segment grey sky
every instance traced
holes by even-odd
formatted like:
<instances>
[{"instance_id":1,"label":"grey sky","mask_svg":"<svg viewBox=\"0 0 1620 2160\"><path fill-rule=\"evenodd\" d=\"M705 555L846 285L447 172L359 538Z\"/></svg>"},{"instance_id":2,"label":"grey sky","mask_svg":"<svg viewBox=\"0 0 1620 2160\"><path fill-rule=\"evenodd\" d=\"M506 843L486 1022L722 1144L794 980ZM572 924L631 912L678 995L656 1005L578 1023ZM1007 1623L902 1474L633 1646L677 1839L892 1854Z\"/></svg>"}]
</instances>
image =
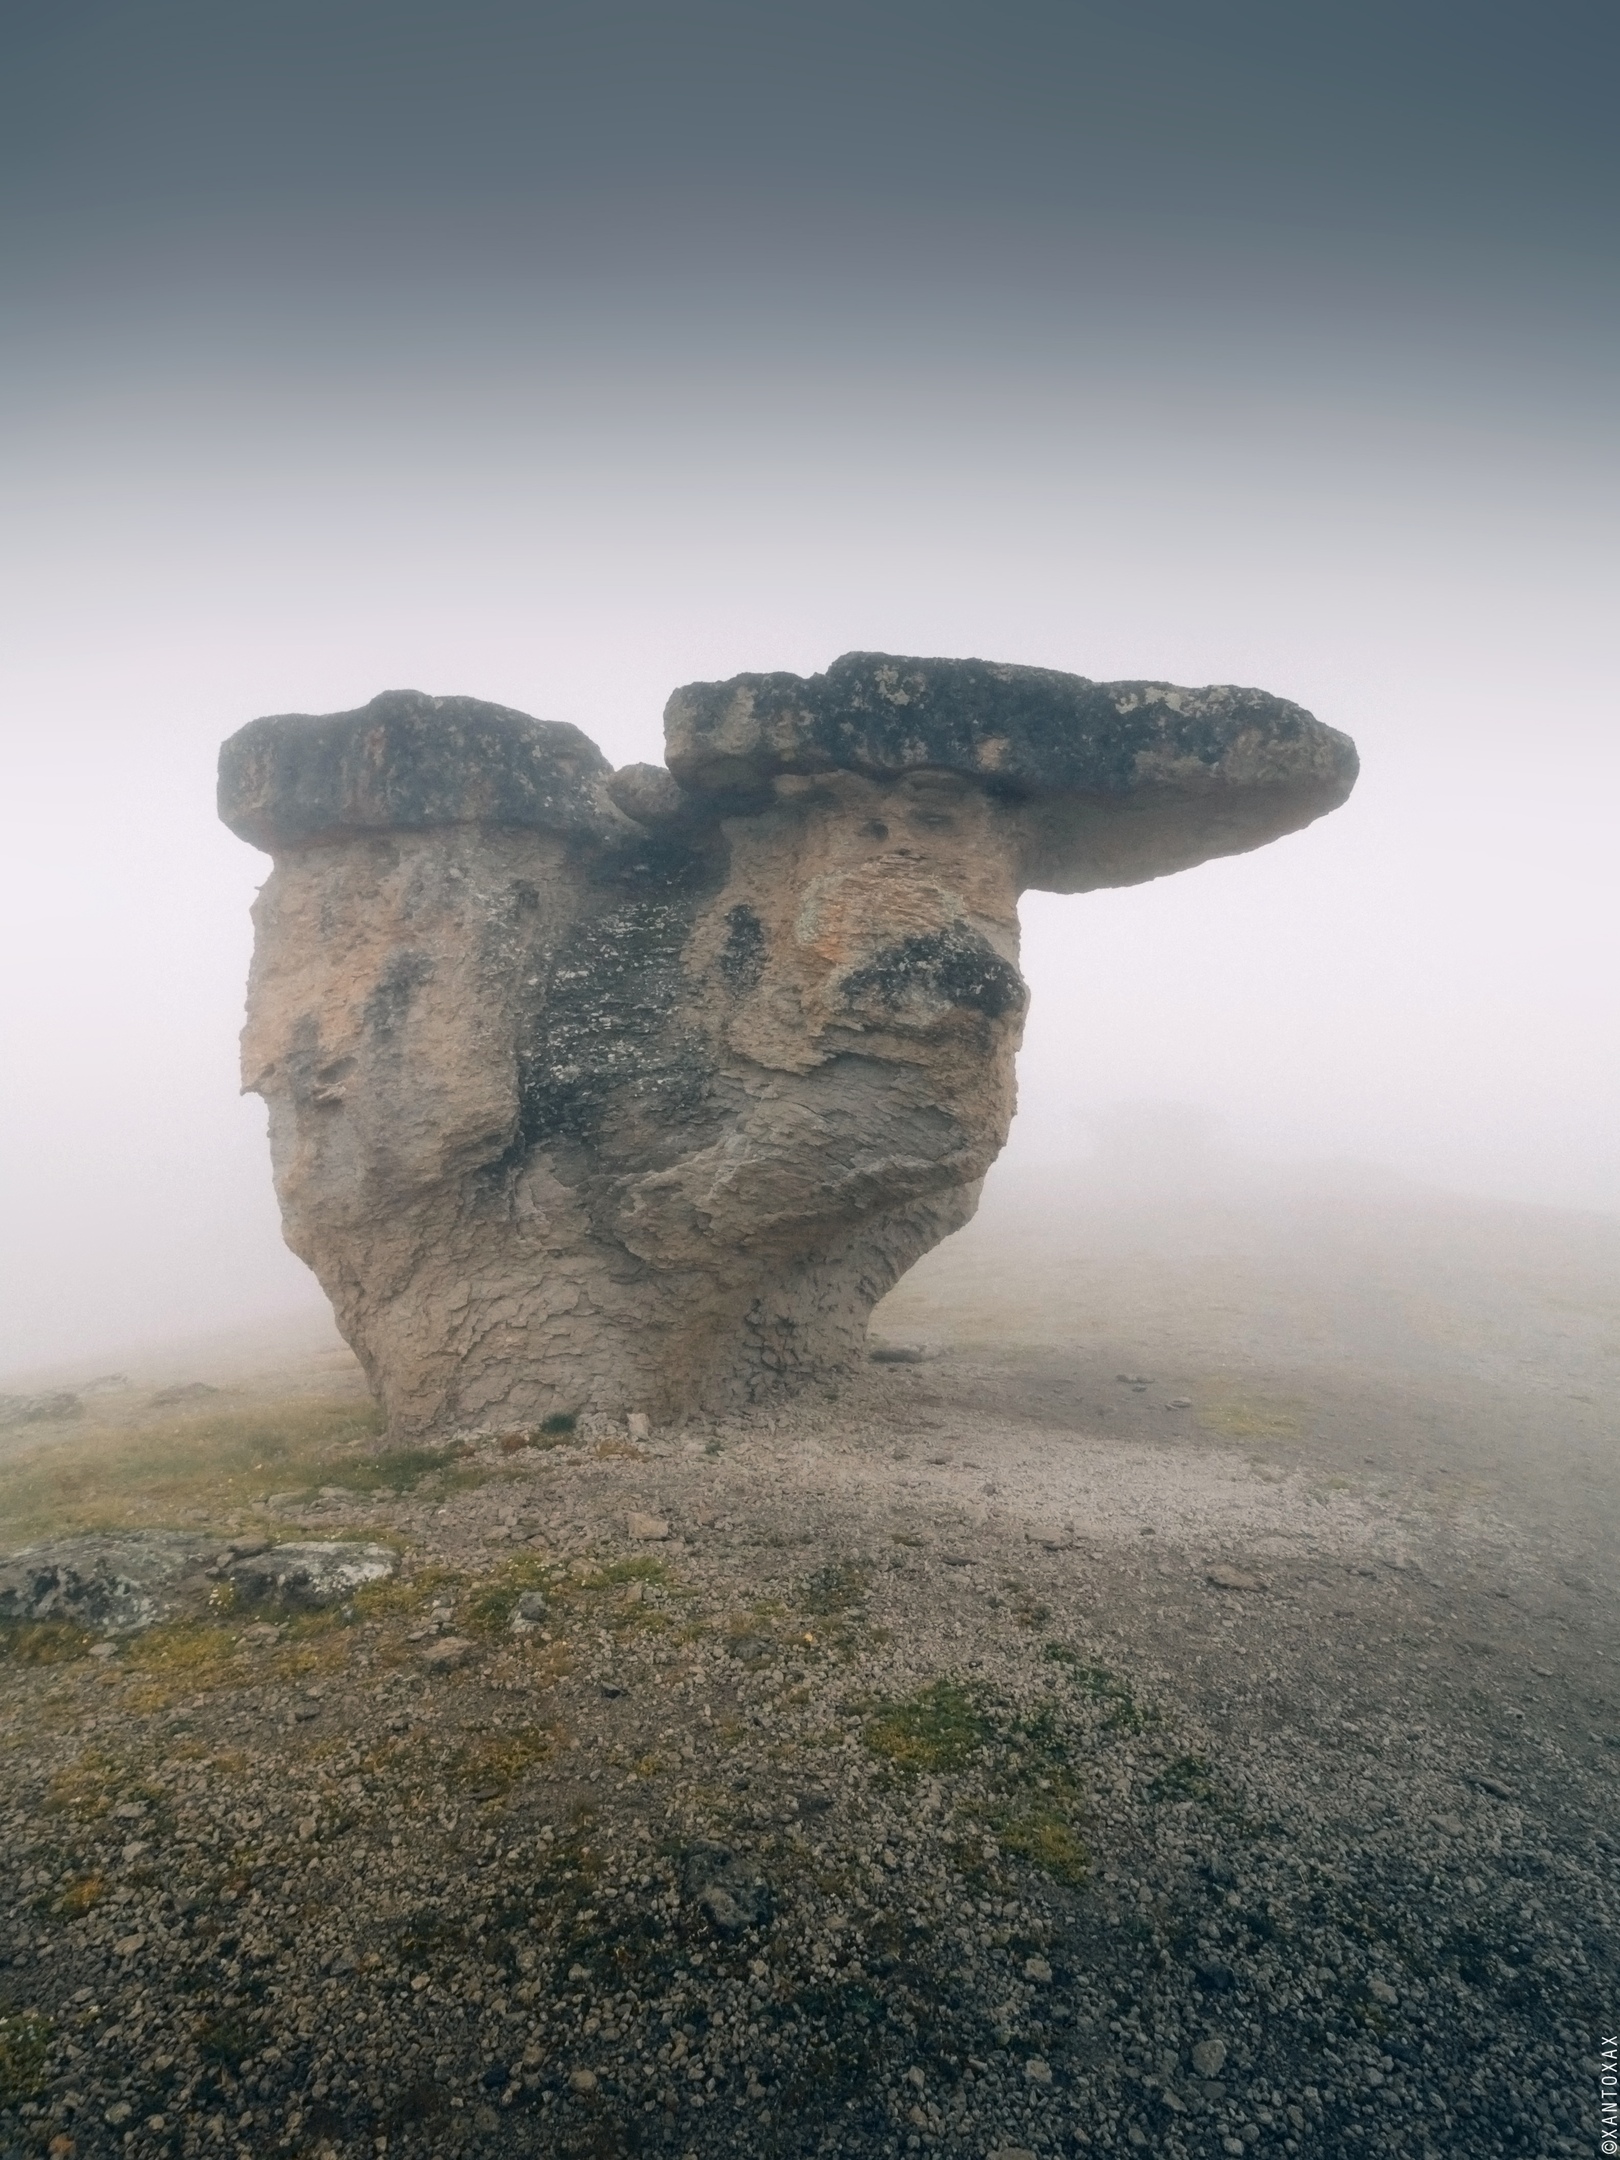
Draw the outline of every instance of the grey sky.
<instances>
[{"instance_id":1,"label":"grey sky","mask_svg":"<svg viewBox=\"0 0 1620 2160\"><path fill-rule=\"evenodd\" d=\"M1357 736L1365 778L1347 811L1273 850L1135 892L1029 904L1026 960L1035 995L1013 1150L1039 1160L1085 1147L1088 1115L1122 1098L1205 1103L1256 1149L1374 1159L1469 1189L1620 1208L1612 810L1619 775L1605 608L1612 590L1613 14L1595 6L836 6L56 5L0 15L0 198L5 758L14 816L5 854L4 1363L19 1367L308 1295L276 1237L258 1107L233 1096L250 893L265 864L212 824L213 749L255 712L352 706L387 684L473 692L582 725L617 759L657 754L659 707L676 682L757 667L819 668L845 648L980 654L1112 675L1261 683Z\"/></svg>"}]
</instances>

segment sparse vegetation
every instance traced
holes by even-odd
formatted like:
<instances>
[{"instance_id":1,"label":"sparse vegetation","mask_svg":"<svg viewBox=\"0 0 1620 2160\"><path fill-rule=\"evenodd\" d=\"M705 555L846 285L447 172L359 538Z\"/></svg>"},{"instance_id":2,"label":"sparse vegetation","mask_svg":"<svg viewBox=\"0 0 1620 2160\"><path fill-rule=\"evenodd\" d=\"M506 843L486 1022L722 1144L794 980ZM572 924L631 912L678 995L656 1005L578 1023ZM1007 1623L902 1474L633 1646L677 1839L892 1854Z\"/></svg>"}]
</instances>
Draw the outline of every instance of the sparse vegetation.
<instances>
[{"instance_id":1,"label":"sparse vegetation","mask_svg":"<svg viewBox=\"0 0 1620 2160\"><path fill-rule=\"evenodd\" d=\"M51 2028L46 2018L25 2011L17 2015L0 2015L0 2106L12 2106L34 2099L43 2088L50 2050Z\"/></svg>"},{"instance_id":2,"label":"sparse vegetation","mask_svg":"<svg viewBox=\"0 0 1620 2160\"><path fill-rule=\"evenodd\" d=\"M14 1544L49 1535L174 1523L194 1511L222 1517L274 1491L310 1492L340 1482L353 1491L399 1489L452 1462L455 1451L434 1448L366 1452L382 1428L380 1414L368 1404L318 1400L235 1411L198 1411L126 1427L88 1427L74 1437L0 1461L0 1515Z\"/></svg>"},{"instance_id":3,"label":"sparse vegetation","mask_svg":"<svg viewBox=\"0 0 1620 2160\"><path fill-rule=\"evenodd\" d=\"M0 1659L9 1659L19 1664L46 1665L62 1663L85 1656L95 1639L88 1631L70 1623L54 1621L9 1621L0 1621Z\"/></svg>"},{"instance_id":4,"label":"sparse vegetation","mask_svg":"<svg viewBox=\"0 0 1620 2160\"><path fill-rule=\"evenodd\" d=\"M812 1615L828 1617L847 1613L861 1604L868 1594L869 1574L864 1564L852 1559L827 1564L813 1573L806 1582L802 1599L803 1609Z\"/></svg>"},{"instance_id":5,"label":"sparse vegetation","mask_svg":"<svg viewBox=\"0 0 1620 2160\"><path fill-rule=\"evenodd\" d=\"M519 1598L526 1592L551 1587L552 1569L542 1560L527 1556L509 1563L495 1575L473 1586L458 1609L458 1625L469 1633L490 1638L503 1636L509 1631Z\"/></svg>"},{"instance_id":6,"label":"sparse vegetation","mask_svg":"<svg viewBox=\"0 0 1620 2160\"><path fill-rule=\"evenodd\" d=\"M1090 1869L1090 1854L1068 1815L1054 1804L1048 1803L991 1815L990 1823L1003 1854L1025 1861L1060 1882L1074 1886L1085 1879Z\"/></svg>"},{"instance_id":7,"label":"sparse vegetation","mask_svg":"<svg viewBox=\"0 0 1620 2160\"><path fill-rule=\"evenodd\" d=\"M64 1890L59 1901L59 1910L68 1918L81 1917L95 1907L106 1894L107 1885L104 1877L97 1873L78 1878Z\"/></svg>"},{"instance_id":8,"label":"sparse vegetation","mask_svg":"<svg viewBox=\"0 0 1620 2160\"><path fill-rule=\"evenodd\" d=\"M442 1767L448 1782L478 1800L491 1800L503 1796L550 1750L549 1734L528 1727L515 1731L504 1730L470 1736L453 1749Z\"/></svg>"},{"instance_id":9,"label":"sparse vegetation","mask_svg":"<svg viewBox=\"0 0 1620 2160\"><path fill-rule=\"evenodd\" d=\"M963 1770L992 1740L994 1732L985 1691L950 1679L941 1679L904 1700L875 1705L864 1735L866 1746L903 1776Z\"/></svg>"},{"instance_id":10,"label":"sparse vegetation","mask_svg":"<svg viewBox=\"0 0 1620 2160\"><path fill-rule=\"evenodd\" d=\"M1303 1428L1304 1405L1293 1399L1266 1400L1229 1394L1208 1395L1198 1406L1197 1416L1203 1427L1229 1440L1297 1440Z\"/></svg>"},{"instance_id":11,"label":"sparse vegetation","mask_svg":"<svg viewBox=\"0 0 1620 2160\"><path fill-rule=\"evenodd\" d=\"M1108 1706L1103 1721L1104 1730L1136 1733L1160 1723L1158 1712L1138 1704L1128 1683L1105 1667L1089 1663L1078 1653L1060 1643L1052 1642L1044 1646L1044 1658L1068 1669L1076 1686L1086 1698Z\"/></svg>"},{"instance_id":12,"label":"sparse vegetation","mask_svg":"<svg viewBox=\"0 0 1620 2160\"><path fill-rule=\"evenodd\" d=\"M1213 1768L1206 1757L1198 1753L1184 1753L1171 1760L1150 1787L1150 1797L1163 1801L1191 1800L1203 1805L1216 1805L1219 1796Z\"/></svg>"}]
</instances>

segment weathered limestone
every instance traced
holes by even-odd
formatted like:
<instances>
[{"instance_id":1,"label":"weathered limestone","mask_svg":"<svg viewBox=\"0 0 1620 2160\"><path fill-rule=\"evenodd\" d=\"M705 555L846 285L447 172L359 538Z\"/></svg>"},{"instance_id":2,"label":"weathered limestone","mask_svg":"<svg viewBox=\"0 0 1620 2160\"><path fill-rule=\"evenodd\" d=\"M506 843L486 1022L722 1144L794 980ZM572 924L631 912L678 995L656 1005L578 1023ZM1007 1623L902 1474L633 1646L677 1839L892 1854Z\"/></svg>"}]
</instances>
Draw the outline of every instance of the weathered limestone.
<instances>
[{"instance_id":1,"label":"weathered limestone","mask_svg":"<svg viewBox=\"0 0 1620 2160\"><path fill-rule=\"evenodd\" d=\"M611 769L580 731L467 699L388 692L357 713L260 719L223 746L220 815L276 862L258 901L243 1084L265 1096L286 1237L321 1279L397 1430L529 1422L557 1410L674 1410L748 1400L784 1384L829 1378L860 1352L870 1308L923 1252L966 1220L1009 1125L1026 992L1018 971L1018 893L1135 883L1296 830L1345 800L1356 773L1353 745L1297 707L1254 691L1113 683L987 663L848 655L819 677L750 676L678 690L666 710L667 767Z\"/></svg>"}]
</instances>

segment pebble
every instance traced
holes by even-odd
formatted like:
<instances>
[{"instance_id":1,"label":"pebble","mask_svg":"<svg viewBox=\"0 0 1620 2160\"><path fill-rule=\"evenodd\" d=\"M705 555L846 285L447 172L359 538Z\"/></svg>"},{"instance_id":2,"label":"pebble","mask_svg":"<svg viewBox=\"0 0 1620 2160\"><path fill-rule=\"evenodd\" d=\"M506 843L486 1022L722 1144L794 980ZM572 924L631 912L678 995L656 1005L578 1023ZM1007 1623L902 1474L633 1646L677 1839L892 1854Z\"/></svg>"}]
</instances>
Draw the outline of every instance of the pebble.
<instances>
[{"instance_id":1,"label":"pebble","mask_svg":"<svg viewBox=\"0 0 1620 2160\"><path fill-rule=\"evenodd\" d=\"M475 1645L469 1640L453 1636L444 1636L436 1639L420 1652L420 1662L429 1672L448 1672L462 1667L474 1653Z\"/></svg>"},{"instance_id":2,"label":"pebble","mask_svg":"<svg viewBox=\"0 0 1620 2160\"><path fill-rule=\"evenodd\" d=\"M1195 2044L1190 2052L1193 2069L1203 2078L1218 2078L1226 2063L1228 2051L1226 2042L1218 2036L1212 2036Z\"/></svg>"},{"instance_id":3,"label":"pebble","mask_svg":"<svg viewBox=\"0 0 1620 2160\"><path fill-rule=\"evenodd\" d=\"M597 2089L598 2079L594 2072L584 2067L570 2071L568 2082L571 2090L580 2094L592 2093Z\"/></svg>"},{"instance_id":4,"label":"pebble","mask_svg":"<svg viewBox=\"0 0 1620 2160\"><path fill-rule=\"evenodd\" d=\"M1261 1580L1237 1568L1224 1564L1217 1564L1206 1570L1206 1580L1213 1586L1229 1590L1250 1592L1263 1590L1265 1586Z\"/></svg>"},{"instance_id":5,"label":"pebble","mask_svg":"<svg viewBox=\"0 0 1620 2160\"><path fill-rule=\"evenodd\" d=\"M667 1520L647 1513L632 1511L627 1518L628 1536L635 1541L661 1541L670 1537L670 1526Z\"/></svg>"}]
</instances>

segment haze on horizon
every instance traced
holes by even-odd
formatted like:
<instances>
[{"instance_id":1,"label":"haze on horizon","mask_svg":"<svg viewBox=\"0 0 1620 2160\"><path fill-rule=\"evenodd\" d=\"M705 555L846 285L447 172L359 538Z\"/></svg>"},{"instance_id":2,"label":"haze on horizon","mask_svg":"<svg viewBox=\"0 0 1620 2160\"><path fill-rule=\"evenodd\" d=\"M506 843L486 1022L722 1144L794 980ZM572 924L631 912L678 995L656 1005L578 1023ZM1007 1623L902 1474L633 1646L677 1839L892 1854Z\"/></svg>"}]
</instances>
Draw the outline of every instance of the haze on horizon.
<instances>
[{"instance_id":1,"label":"haze on horizon","mask_svg":"<svg viewBox=\"0 0 1620 2160\"><path fill-rule=\"evenodd\" d=\"M12 816L5 861L1 1370L19 1370L305 1306L319 1294L279 1241L259 1103L236 1096L235 1045L262 859L214 822L216 745L256 713L349 708L387 685L466 692L581 725L615 761L659 757L661 704L676 684L760 667L815 671L847 649L985 656L1108 676L1261 684L1356 737L1364 774L1345 810L1274 847L1143 888L1025 904L1031 1012L1009 1163L1033 1170L1081 1160L1119 1103L1168 1103L1217 1122L1237 1159L1377 1164L1418 1183L1555 1208L1620 1213L1613 810L1620 770L1607 625L1613 587L1613 16L1596 6L1168 4L757 6L339 0L35 4L0 32L0 267L6 283L1 745Z\"/></svg>"}]
</instances>

